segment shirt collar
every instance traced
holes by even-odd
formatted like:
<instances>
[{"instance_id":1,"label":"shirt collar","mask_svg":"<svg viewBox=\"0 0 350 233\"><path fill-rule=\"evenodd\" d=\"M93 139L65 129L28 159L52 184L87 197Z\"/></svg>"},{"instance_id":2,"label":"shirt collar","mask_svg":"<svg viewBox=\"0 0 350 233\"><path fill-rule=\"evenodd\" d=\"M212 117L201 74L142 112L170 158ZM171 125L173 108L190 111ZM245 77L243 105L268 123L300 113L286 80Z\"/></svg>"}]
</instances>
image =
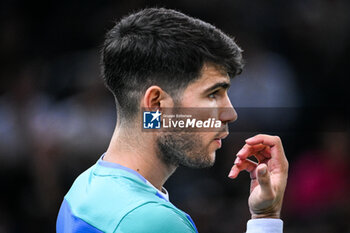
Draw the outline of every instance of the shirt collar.
<instances>
[{"instance_id":1,"label":"shirt collar","mask_svg":"<svg viewBox=\"0 0 350 233\"><path fill-rule=\"evenodd\" d=\"M157 196L167 201L169 201L169 194L167 190L163 187L162 186L162 191L159 190L153 185L145 178L139 173L136 171L132 169L116 163L110 162L103 160L105 153L100 157L100 158L97 163L101 166L106 167L117 169L120 169L126 171L135 175L145 183L157 191Z\"/></svg>"}]
</instances>

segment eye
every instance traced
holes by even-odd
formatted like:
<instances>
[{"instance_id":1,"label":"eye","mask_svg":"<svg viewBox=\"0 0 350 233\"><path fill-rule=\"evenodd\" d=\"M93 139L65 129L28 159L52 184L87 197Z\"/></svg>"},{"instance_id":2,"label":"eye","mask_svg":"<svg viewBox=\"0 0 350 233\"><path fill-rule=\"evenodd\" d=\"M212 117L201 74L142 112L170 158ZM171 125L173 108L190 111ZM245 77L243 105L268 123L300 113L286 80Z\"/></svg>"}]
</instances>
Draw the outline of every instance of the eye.
<instances>
[{"instance_id":1,"label":"eye","mask_svg":"<svg viewBox=\"0 0 350 233\"><path fill-rule=\"evenodd\" d=\"M209 98L215 98L218 92L218 90L215 91L208 95Z\"/></svg>"}]
</instances>

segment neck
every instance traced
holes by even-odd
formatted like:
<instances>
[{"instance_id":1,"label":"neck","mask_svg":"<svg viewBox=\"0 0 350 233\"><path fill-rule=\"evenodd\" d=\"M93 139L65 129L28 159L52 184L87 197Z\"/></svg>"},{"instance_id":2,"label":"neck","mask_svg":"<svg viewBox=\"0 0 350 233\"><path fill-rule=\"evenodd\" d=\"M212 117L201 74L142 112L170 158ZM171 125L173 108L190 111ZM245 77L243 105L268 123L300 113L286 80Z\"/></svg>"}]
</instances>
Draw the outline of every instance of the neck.
<instances>
[{"instance_id":1,"label":"neck","mask_svg":"<svg viewBox=\"0 0 350 233\"><path fill-rule=\"evenodd\" d=\"M166 181L176 169L176 166L166 165L157 155L155 146L150 146L155 144L156 135L152 133L148 133L146 138L139 129L127 129L117 126L112 138L110 144L104 157L105 161L116 163L132 169L136 171L140 174L159 190L162 190L162 187Z\"/></svg>"}]
</instances>

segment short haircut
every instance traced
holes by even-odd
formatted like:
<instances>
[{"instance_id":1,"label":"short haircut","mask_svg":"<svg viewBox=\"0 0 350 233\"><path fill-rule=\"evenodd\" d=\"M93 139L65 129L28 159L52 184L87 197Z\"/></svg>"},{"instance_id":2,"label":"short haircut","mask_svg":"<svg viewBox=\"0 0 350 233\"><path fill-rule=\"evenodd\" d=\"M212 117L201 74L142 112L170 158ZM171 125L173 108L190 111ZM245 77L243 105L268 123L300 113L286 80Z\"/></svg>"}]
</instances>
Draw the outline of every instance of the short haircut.
<instances>
[{"instance_id":1,"label":"short haircut","mask_svg":"<svg viewBox=\"0 0 350 233\"><path fill-rule=\"evenodd\" d=\"M243 67L241 53L242 51L233 39L212 25L174 10L161 8L148 8L132 14L123 18L107 33L102 52L102 73L105 84L115 97L118 111L118 117L125 118L134 117L139 111L140 99L151 85L157 85L167 92L173 98L177 98L189 84L199 78L202 67L206 63L212 63L223 69L231 78L240 73Z\"/></svg>"}]
</instances>

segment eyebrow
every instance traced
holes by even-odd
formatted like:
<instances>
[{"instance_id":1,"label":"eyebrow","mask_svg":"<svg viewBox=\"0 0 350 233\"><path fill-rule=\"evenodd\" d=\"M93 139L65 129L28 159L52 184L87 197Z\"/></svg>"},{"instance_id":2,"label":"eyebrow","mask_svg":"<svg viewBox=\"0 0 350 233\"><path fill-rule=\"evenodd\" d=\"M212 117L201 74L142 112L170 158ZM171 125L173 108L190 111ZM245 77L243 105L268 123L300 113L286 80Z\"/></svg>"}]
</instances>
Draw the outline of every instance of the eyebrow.
<instances>
[{"instance_id":1,"label":"eyebrow","mask_svg":"<svg viewBox=\"0 0 350 233\"><path fill-rule=\"evenodd\" d=\"M217 83L212 86L208 88L203 92L207 93L210 92L219 88L222 88L226 90L227 89L230 87L230 83L226 82L219 82L221 83Z\"/></svg>"}]
</instances>

